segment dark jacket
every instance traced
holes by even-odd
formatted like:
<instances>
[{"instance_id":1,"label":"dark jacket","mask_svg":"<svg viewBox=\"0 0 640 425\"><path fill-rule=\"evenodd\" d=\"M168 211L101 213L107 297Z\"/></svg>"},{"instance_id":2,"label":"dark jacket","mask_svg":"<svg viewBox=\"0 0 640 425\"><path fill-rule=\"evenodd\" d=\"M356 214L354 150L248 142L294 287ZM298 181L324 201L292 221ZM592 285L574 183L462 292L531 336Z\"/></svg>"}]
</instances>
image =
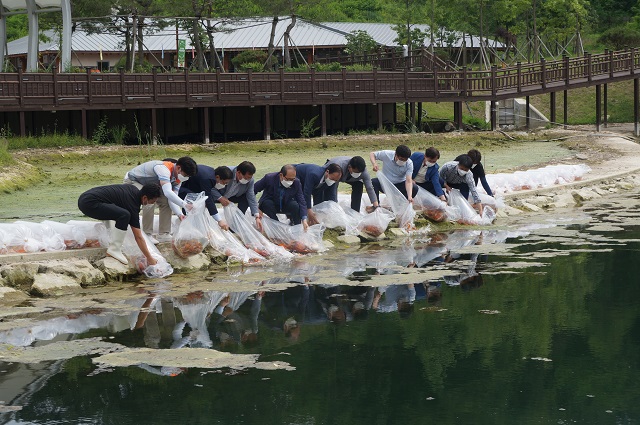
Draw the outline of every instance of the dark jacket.
<instances>
[{"instance_id":1,"label":"dark jacket","mask_svg":"<svg viewBox=\"0 0 640 425\"><path fill-rule=\"evenodd\" d=\"M280 188L284 189L282 205L284 205L293 199L298 203L300 210L300 216L302 220L307 219L307 205L305 201L300 180L296 178L293 184L290 188L285 188L280 184L279 172L267 173L262 179L255 183L254 188L255 193L263 192L258 203L260 205L267 199L271 199L279 206L279 194Z\"/></svg>"},{"instance_id":2,"label":"dark jacket","mask_svg":"<svg viewBox=\"0 0 640 425\"><path fill-rule=\"evenodd\" d=\"M214 188L216 183L215 174L215 169L209 166L198 164L197 167L198 171L196 175L191 177L186 181L182 183L179 192L180 198L184 199L188 193L201 193L203 190L208 197L205 204L209 212L212 216L218 212L215 203L216 198L213 196L212 191Z\"/></svg>"},{"instance_id":3,"label":"dark jacket","mask_svg":"<svg viewBox=\"0 0 640 425\"><path fill-rule=\"evenodd\" d=\"M326 170L326 167L313 164L297 164L296 169L297 177L301 183L304 196L307 207L309 208L313 205L311 201L313 192L318 186ZM338 185L334 184L330 189L331 191L330 200L337 202L337 189ZM324 188L327 187L324 182L320 188Z\"/></svg>"},{"instance_id":4,"label":"dark jacket","mask_svg":"<svg viewBox=\"0 0 640 425\"><path fill-rule=\"evenodd\" d=\"M444 194L440 180L439 175L439 166L437 163L433 166L428 168L427 172L425 176L425 181L429 182L433 185L434 191L436 196L441 196ZM410 158L414 165L412 177L414 180L417 175L419 171L423 164L425 157L424 153L420 152L414 152Z\"/></svg>"},{"instance_id":5,"label":"dark jacket","mask_svg":"<svg viewBox=\"0 0 640 425\"><path fill-rule=\"evenodd\" d=\"M493 196L491 189L486 179L486 175L482 164L481 162L471 169L476 186L477 186L479 179L486 192L489 196Z\"/></svg>"}]
</instances>

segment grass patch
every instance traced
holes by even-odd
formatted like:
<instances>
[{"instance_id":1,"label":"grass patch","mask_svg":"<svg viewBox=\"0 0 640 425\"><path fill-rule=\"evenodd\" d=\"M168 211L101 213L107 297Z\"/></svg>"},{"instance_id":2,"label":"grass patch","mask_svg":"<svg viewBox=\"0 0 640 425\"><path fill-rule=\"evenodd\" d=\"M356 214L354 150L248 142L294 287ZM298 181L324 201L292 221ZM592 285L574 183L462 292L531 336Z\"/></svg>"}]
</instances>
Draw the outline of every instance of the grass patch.
<instances>
[{"instance_id":1,"label":"grass patch","mask_svg":"<svg viewBox=\"0 0 640 425\"><path fill-rule=\"evenodd\" d=\"M9 166L15 164L16 162L11 154L8 152L7 147L7 143L6 139L0 139L0 166L3 167Z\"/></svg>"},{"instance_id":2,"label":"grass patch","mask_svg":"<svg viewBox=\"0 0 640 425\"><path fill-rule=\"evenodd\" d=\"M43 181L46 177L44 172L37 167L14 160L13 165L5 166L3 167L0 173L0 193L4 193L8 194L17 191L24 190L34 185Z\"/></svg>"},{"instance_id":3,"label":"grass patch","mask_svg":"<svg viewBox=\"0 0 640 425\"><path fill-rule=\"evenodd\" d=\"M47 134L49 135L21 137L13 137L9 135L7 137L7 146L8 150L18 150L40 148L57 148L66 147L89 146L94 145L93 141L81 137L77 135L63 134Z\"/></svg>"}]
</instances>

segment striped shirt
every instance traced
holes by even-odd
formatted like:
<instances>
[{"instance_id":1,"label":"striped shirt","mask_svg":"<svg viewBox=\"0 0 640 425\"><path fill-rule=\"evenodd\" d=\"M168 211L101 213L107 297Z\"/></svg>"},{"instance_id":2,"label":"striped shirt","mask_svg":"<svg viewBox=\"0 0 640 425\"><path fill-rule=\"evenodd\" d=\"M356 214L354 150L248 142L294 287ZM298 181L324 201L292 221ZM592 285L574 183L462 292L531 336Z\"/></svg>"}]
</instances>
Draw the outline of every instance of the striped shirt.
<instances>
[{"instance_id":1,"label":"striped shirt","mask_svg":"<svg viewBox=\"0 0 640 425\"><path fill-rule=\"evenodd\" d=\"M474 182L473 175L470 170L464 177L458 174L458 161L451 161L444 164L439 171L440 178L447 184L461 184L466 183L469 187L470 193L474 200L474 203L481 203L481 201Z\"/></svg>"}]
</instances>

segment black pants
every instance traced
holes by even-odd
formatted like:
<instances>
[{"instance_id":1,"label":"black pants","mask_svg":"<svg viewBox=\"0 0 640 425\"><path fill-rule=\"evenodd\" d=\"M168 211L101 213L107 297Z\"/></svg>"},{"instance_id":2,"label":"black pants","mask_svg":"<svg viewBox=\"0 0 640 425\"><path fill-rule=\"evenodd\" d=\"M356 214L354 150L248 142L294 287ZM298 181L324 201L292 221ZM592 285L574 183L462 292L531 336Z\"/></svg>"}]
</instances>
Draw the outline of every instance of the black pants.
<instances>
[{"instance_id":1,"label":"black pants","mask_svg":"<svg viewBox=\"0 0 640 425\"><path fill-rule=\"evenodd\" d=\"M375 193L377 199L379 199L379 193L384 191L381 186L380 182L378 178L372 179L372 183ZM405 186L405 181L394 185L403 195L403 196L407 197L407 194ZM418 192L417 186L413 183L412 190L412 197L416 196Z\"/></svg>"},{"instance_id":2,"label":"black pants","mask_svg":"<svg viewBox=\"0 0 640 425\"><path fill-rule=\"evenodd\" d=\"M351 185L352 189L351 196L351 209L360 212L363 191L364 185L362 181L357 181L355 182L344 182L347 184Z\"/></svg>"},{"instance_id":3,"label":"black pants","mask_svg":"<svg viewBox=\"0 0 640 425\"><path fill-rule=\"evenodd\" d=\"M455 184L447 183L451 188L454 188L459 190L461 194L464 198L466 200L468 199L470 190L468 184L464 183Z\"/></svg>"},{"instance_id":4,"label":"black pants","mask_svg":"<svg viewBox=\"0 0 640 425\"><path fill-rule=\"evenodd\" d=\"M260 208L264 214L273 219L277 220L276 213L285 214L291 221L294 225L301 224L300 207L298 202L291 198L287 203L283 205L281 210L279 210L279 206L271 199L266 199L260 204Z\"/></svg>"},{"instance_id":5,"label":"black pants","mask_svg":"<svg viewBox=\"0 0 640 425\"><path fill-rule=\"evenodd\" d=\"M322 185L319 189L314 189L312 193L313 201L313 205L316 205L325 201L331 200L336 201L334 194L336 192L336 188L332 186L330 187L326 185Z\"/></svg>"},{"instance_id":6,"label":"black pants","mask_svg":"<svg viewBox=\"0 0 640 425\"><path fill-rule=\"evenodd\" d=\"M115 220L115 227L121 230L127 230L131 217L131 213L127 210L114 204L101 202L92 196L80 195L78 202L78 206L81 212L87 216L99 220Z\"/></svg>"},{"instance_id":7,"label":"black pants","mask_svg":"<svg viewBox=\"0 0 640 425\"><path fill-rule=\"evenodd\" d=\"M434 195L434 196L438 196L436 193L433 183L430 181L426 181L423 183L416 183L416 185L426 190L430 193Z\"/></svg>"},{"instance_id":8,"label":"black pants","mask_svg":"<svg viewBox=\"0 0 640 425\"><path fill-rule=\"evenodd\" d=\"M249 206L247 198L245 194L238 196L234 196L230 198L229 199L230 202L236 203L239 209L244 213L246 212L247 208L249 208Z\"/></svg>"}]
</instances>

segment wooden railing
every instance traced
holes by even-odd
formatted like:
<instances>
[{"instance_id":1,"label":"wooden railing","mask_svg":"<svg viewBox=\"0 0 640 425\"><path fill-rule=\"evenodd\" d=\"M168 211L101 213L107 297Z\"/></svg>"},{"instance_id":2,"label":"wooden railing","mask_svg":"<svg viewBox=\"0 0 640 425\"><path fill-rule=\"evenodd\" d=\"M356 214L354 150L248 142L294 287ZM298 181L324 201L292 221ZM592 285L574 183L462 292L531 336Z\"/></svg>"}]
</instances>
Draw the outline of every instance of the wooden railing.
<instances>
[{"instance_id":1,"label":"wooden railing","mask_svg":"<svg viewBox=\"0 0 640 425\"><path fill-rule=\"evenodd\" d=\"M405 68L414 69L418 68L422 71L432 70L436 68L443 69L454 69L449 64L425 48L413 51L406 57L394 50L365 55L342 55L333 57L321 58L317 58L315 62L322 63L338 63L343 66L350 66L357 65L374 67L380 70L385 70L390 71L401 70Z\"/></svg>"},{"instance_id":2,"label":"wooden railing","mask_svg":"<svg viewBox=\"0 0 640 425\"><path fill-rule=\"evenodd\" d=\"M484 71L456 70L410 71L407 67L401 71L356 71L291 73L282 71L270 73L149 73L145 74L111 73L56 73L0 73L0 107L4 111L72 109L176 108L200 106L231 106L351 103L488 100L496 100L543 93L636 78L640 78L636 71L640 66L640 50L621 51L531 64L519 64L515 66Z\"/></svg>"}]
</instances>

